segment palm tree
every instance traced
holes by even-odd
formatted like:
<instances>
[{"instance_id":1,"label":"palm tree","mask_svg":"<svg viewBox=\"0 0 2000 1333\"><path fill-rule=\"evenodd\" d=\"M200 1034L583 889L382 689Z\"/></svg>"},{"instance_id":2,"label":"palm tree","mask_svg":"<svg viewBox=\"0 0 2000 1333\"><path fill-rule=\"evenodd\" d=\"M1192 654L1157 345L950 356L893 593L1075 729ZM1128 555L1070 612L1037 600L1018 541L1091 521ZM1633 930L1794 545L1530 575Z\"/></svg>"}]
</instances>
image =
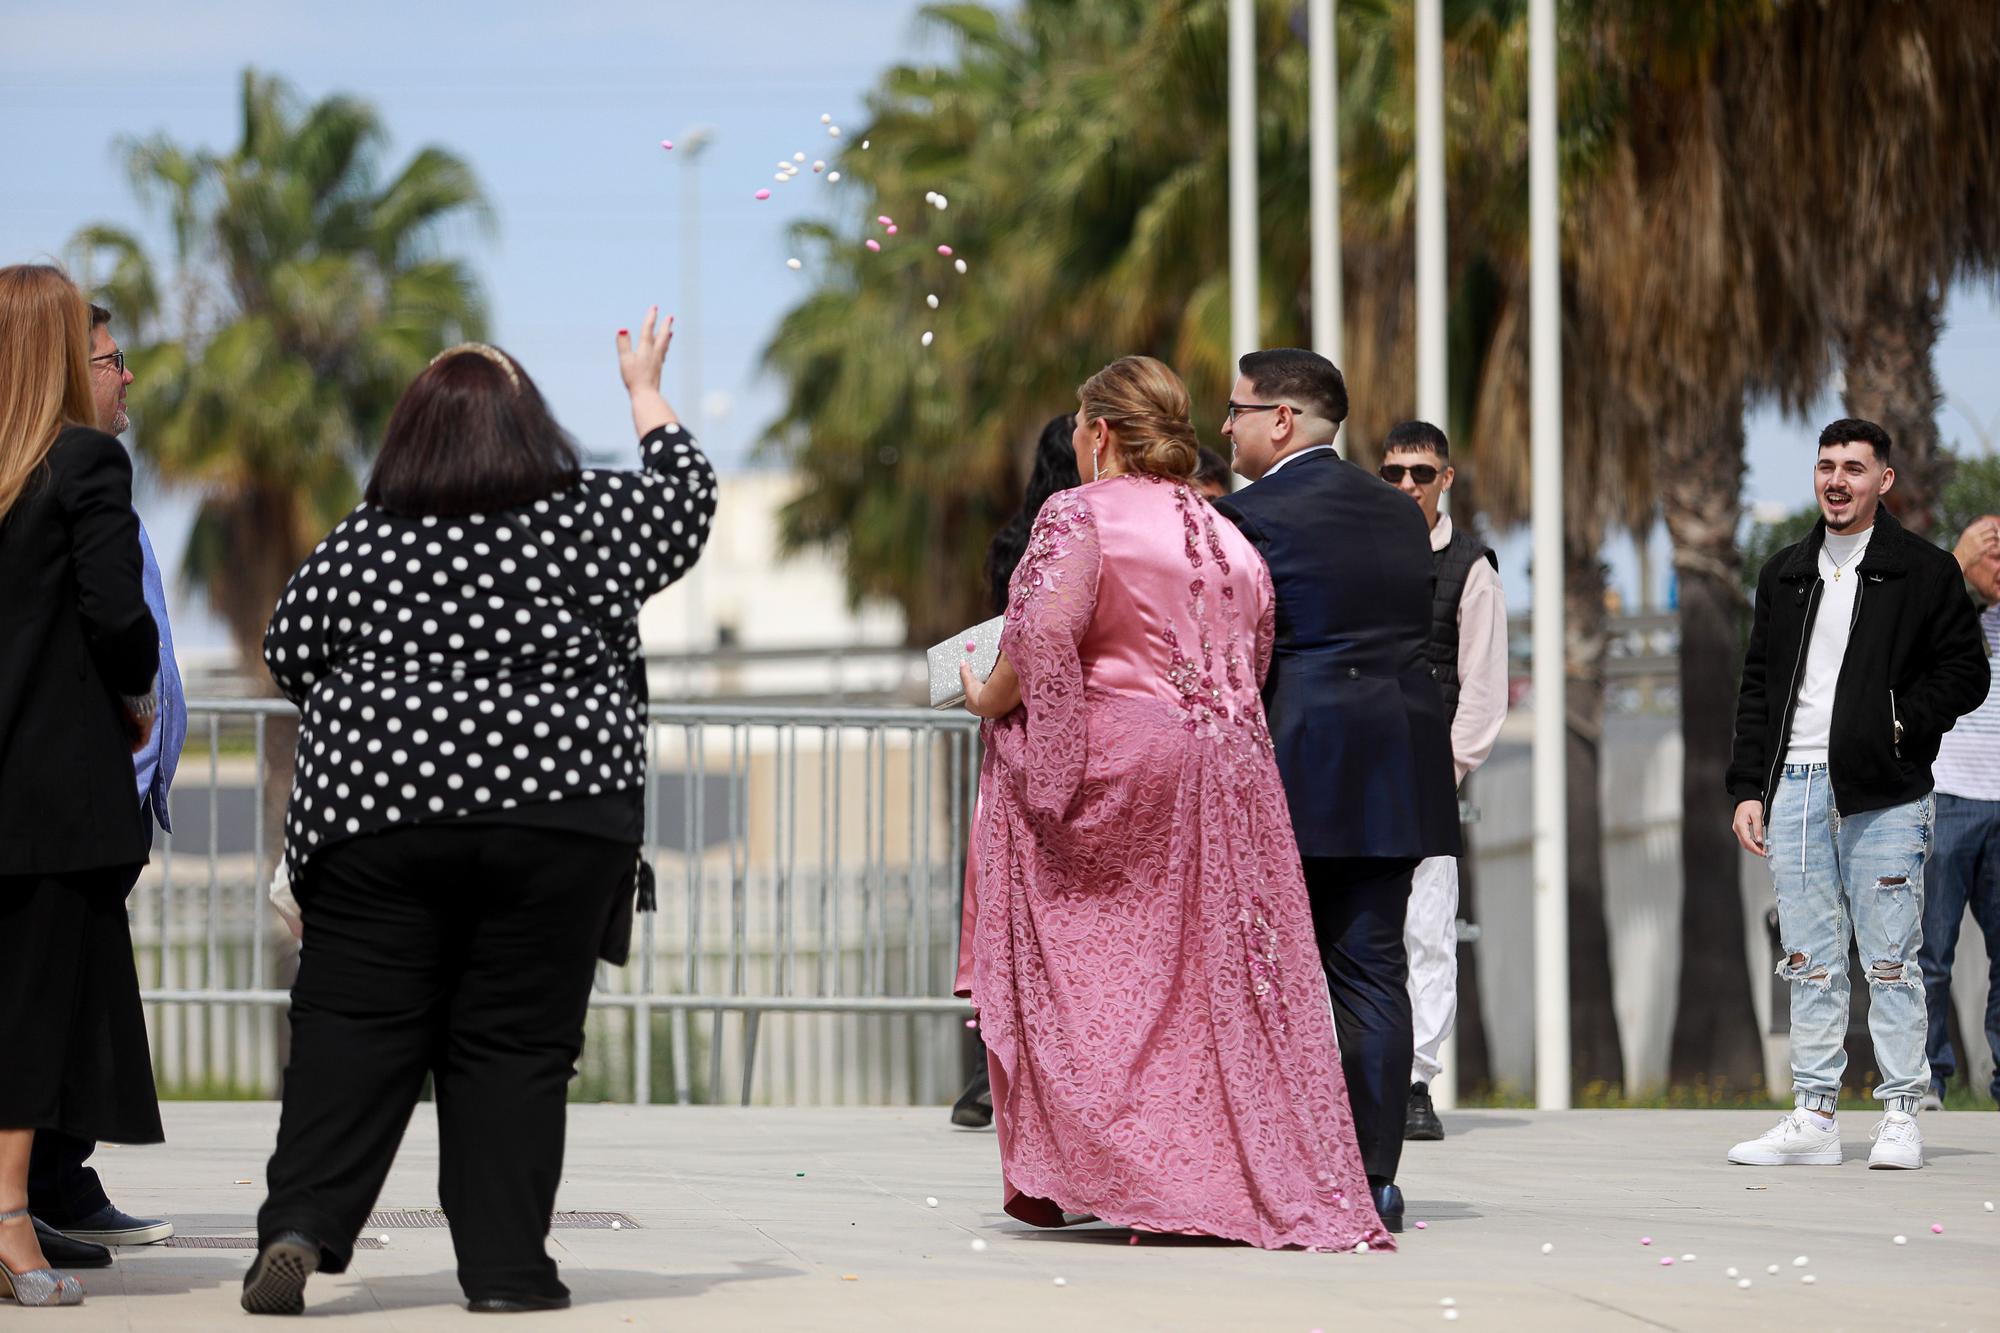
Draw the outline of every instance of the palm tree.
<instances>
[{"instance_id":1,"label":"palm tree","mask_svg":"<svg viewBox=\"0 0 2000 1333\"><path fill-rule=\"evenodd\" d=\"M123 145L128 173L143 203L165 208L173 239L169 282L130 232L107 223L85 227L72 241L81 270L122 323L138 377L131 397L137 449L169 484L197 488L202 495L185 569L228 624L245 670L256 679L264 624L296 562L357 496L356 478L403 386L440 347L484 331L484 300L467 264L440 252L441 233L460 219L488 220L487 205L469 166L441 148L423 147L385 183L379 174L387 132L370 106L339 94L303 108L283 81L246 70L241 87L242 136L235 149L223 155L156 138Z\"/></svg>"}]
</instances>

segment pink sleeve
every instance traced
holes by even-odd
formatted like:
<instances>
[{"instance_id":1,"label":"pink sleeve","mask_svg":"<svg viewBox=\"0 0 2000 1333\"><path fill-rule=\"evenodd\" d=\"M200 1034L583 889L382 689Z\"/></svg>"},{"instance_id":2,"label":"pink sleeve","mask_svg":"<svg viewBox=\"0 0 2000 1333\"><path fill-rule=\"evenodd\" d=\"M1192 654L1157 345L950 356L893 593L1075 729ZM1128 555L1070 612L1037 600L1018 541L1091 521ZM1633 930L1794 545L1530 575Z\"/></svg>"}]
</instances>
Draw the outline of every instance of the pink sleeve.
<instances>
[{"instance_id":1,"label":"pink sleeve","mask_svg":"<svg viewBox=\"0 0 2000 1333\"><path fill-rule=\"evenodd\" d=\"M1067 810L1081 784L1085 765L1083 677L1079 649L1095 611L1099 566L1099 544L1089 503L1072 492L1063 492L1044 503L1012 581L1001 648L1020 680L1024 705L997 725L1022 728L1027 806L1036 815L1059 819Z\"/></svg>"},{"instance_id":2,"label":"pink sleeve","mask_svg":"<svg viewBox=\"0 0 2000 1333\"><path fill-rule=\"evenodd\" d=\"M1255 644L1254 670L1257 687L1261 690L1267 678L1274 650L1275 632L1275 594L1268 568L1260 554L1256 559L1256 579L1258 610Z\"/></svg>"}]
</instances>

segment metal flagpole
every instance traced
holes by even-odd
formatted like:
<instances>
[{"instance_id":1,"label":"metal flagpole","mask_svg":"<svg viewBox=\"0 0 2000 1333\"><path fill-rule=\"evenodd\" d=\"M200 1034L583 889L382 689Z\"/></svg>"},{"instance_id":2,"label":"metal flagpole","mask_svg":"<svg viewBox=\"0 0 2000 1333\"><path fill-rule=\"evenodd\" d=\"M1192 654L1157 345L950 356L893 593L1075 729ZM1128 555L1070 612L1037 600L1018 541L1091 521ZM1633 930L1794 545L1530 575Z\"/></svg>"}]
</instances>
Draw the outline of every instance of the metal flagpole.
<instances>
[{"instance_id":1,"label":"metal flagpole","mask_svg":"<svg viewBox=\"0 0 2000 1333\"><path fill-rule=\"evenodd\" d=\"M1230 0L1228 34L1229 56L1229 159L1230 303L1232 357L1238 357L1259 347L1258 167L1257 162L1255 42L1255 0Z\"/></svg>"},{"instance_id":2,"label":"metal flagpole","mask_svg":"<svg viewBox=\"0 0 2000 1333\"><path fill-rule=\"evenodd\" d=\"M1568 964L1564 638L1562 374L1561 364L1555 0L1530 0L1531 463L1531 510L1533 575L1533 895L1536 1105L1547 1110L1571 1105L1570 989Z\"/></svg>"},{"instance_id":3,"label":"metal flagpole","mask_svg":"<svg viewBox=\"0 0 2000 1333\"><path fill-rule=\"evenodd\" d=\"M1416 0L1416 230L1417 410L1420 417L1448 432L1447 328L1445 200L1445 154L1443 112L1443 43L1442 0Z\"/></svg>"}]
</instances>

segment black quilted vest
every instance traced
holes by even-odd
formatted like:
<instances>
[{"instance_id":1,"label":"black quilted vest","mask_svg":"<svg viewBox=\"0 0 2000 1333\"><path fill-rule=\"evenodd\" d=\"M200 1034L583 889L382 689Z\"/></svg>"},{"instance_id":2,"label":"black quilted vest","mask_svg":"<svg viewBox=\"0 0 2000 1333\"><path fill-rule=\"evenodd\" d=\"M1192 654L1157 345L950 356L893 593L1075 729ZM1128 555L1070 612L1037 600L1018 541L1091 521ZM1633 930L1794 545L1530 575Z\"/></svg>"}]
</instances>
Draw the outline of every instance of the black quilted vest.
<instances>
[{"instance_id":1,"label":"black quilted vest","mask_svg":"<svg viewBox=\"0 0 2000 1333\"><path fill-rule=\"evenodd\" d=\"M1483 557L1497 569L1497 557L1490 549L1464 529L1455 527L1451 538L1444 549L1433 551L1435 581L1432 612L1432 626L1426 650L1434 678L1438 681L1445 699L1448 716L1455 717L1460 687L1458 671L1459 651L1458 609L1466 580L1474 563Z\"/></svg>"}]
</instances>

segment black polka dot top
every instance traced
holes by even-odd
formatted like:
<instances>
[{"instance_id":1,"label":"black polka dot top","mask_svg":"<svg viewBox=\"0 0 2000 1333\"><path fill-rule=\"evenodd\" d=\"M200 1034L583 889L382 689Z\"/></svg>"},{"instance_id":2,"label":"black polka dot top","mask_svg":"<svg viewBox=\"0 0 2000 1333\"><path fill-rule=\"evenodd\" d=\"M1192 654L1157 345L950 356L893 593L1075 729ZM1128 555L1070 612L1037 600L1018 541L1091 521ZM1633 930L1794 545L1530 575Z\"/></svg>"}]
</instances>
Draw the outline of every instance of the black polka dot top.
<instances>
[{"instance_id":1,"label":"black polka dot top","mask_svg":"<svg viewBox=\"0 0 2000 1333\"><path fill-rule=\"evenodd\" d=\"M505 512L451 518L396 516L364 503L340 522L294 574L267 629L263 652L274 682L301 711L301 732L286 825L287 872L296 884L311 854L341 840L400 825L598 796L641 788L646 690L638 630L640 605L692 567L707 537L717 498L714 470L687 432L670 424L640 441L644 472L585 470L573 487Z\"/></svg>"}]
</instances>

